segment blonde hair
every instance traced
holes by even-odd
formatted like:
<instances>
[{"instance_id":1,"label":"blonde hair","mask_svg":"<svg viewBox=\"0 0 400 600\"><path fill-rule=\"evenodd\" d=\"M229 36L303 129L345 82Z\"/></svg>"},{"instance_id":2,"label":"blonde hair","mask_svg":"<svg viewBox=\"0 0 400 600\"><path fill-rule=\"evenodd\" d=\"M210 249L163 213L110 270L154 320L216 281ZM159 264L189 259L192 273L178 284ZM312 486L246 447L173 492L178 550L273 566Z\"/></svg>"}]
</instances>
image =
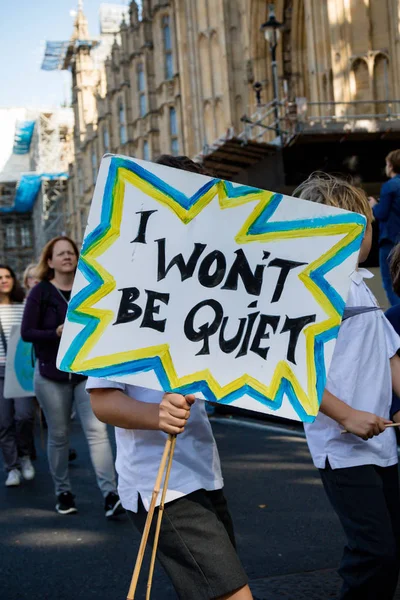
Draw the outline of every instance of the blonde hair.
<instances>
[{"instance_id":1,"label":"blonde hair","mask_svg":"<svg viewBox=\"0 0 400 600\"><path fill-rule=\"evenodd\" d=\"M66 241L71 245L73 249L77 259L79 258L79 251L74 241L70 238L66 236L57 236L48 242L43 249L40 258L36 271L37 276L40 281L46 280L50 280L54 278L54 271L48 264L48 260L52 258L55 244L59 241Z\"/></svg>"},{"instance_id":2,"label":"blonde hair","mask_svg":"<svg viewBox=\"0 0 400 600\"><path fill-rule=\"evenodd\" d=\"M362 214L366 217L369 225L373 220L373 214L366 193L360 188L341 178L322 172L314 172L296 189L293 195L303 199L335 207Z\"/></svg>"},{"instance_id":3,"label":"blonde hair","mask_svg":"<svg viewBox=\"0 0 400 600\"><path fill-rule=\"evenodd\" d=\"M33 270L35 270L35 276L37 277L36 271L37 265L34 263L30 263L26 268L24 271L23 276L23 284L26 289L28 289L28 277L30 276L30 272Z\"/></svg>"}]
</instances>

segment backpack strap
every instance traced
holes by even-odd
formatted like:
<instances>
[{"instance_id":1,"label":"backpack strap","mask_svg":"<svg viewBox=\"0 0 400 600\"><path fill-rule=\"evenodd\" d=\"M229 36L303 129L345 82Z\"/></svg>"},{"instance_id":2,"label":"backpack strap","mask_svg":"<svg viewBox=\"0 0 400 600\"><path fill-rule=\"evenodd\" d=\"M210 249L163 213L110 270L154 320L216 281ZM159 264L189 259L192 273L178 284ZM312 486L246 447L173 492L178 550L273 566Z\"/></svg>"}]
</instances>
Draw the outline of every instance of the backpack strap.
<instances>
[{"instance_id":1,"label":"backpack strap","mask_svg":"<svg viewBox=\"0 0 400 600\"><path fill-rule=\"evenodd\" d=\"M373 307L369 306L355 306L351 307L346 307L343 314L342 321L342 322L352 317L362 314L372 312L379 311L383 310L380 307L374 306Z\"/></svg>"}]
</instances>

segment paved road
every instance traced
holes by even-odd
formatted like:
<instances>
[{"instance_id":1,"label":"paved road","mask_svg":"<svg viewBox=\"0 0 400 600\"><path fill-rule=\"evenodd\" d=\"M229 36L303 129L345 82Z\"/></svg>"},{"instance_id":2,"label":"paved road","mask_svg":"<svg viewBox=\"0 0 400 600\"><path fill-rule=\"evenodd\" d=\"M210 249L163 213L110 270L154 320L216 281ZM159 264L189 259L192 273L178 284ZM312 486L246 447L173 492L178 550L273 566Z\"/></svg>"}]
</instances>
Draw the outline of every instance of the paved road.
<instances>
[{"instance_id":1,"label":"paved road","mask_svg":"<svg viewBox=\"0 0 400 600\"><path fill-rule=\"evenodd\" d=\"M255 595L259 600L336 598L339 582L334 570L340 557L343 538L339 525L326 500L316 471L312 465L304 437L297 433L231 419L218 418L212 423L220 450L225 478L225 486L235 523L239 550ZM78 425L73 423L72 445L78 449L79 459L70 468L80 514L63 517L54 513L54 500L44 452L39 449L36 480L14 489L0 488L0 600L125 600L140 538L124 516L113 522L107 522L103 515L102 499L95 483L86 446ZM160 567L156 570L152 600L176 600L176 596ZM145 581L139 585L137 600L144 599Z\"/></svg>"}]
</instances>

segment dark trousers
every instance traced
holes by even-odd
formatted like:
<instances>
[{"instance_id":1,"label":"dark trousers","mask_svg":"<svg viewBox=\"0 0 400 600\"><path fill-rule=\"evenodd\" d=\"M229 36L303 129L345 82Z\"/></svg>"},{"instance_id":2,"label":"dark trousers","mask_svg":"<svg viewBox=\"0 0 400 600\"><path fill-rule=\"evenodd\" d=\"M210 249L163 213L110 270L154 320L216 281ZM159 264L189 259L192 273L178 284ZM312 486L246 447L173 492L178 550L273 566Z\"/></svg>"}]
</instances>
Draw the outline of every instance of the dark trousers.
<instances>
[{"instance_id":1,"label":"dark trousers","mask_svg":"<svg viewBox=\"0 0 400 600\"><path fill-rule=\"evenodd\" d=\"M388 240L384 240L386 241L381 242L379 249L379 262L382 279L383 286L385 290L386 294L391 306L394 306L400 303L400 297L394 292L393 287L389 264L390 262L390 255L395 245Z\"/></svg>"},{"instance_id":2,"label":"dark trousers","mask_svg":"<svg viewBox=\"0 0 400 600\"><path fill-rule=\"evenodd\" d=\"M30 455L33 447L34 409L34 403L32 397L24 398L7 399L3 397L4 382L4 378L0 376L0 448L2 452L5 467L7 471L17 468L19 468L19 457Z\"/></svg>"},{"instance_id":3,"label":"dark trousers","mask_svg":"<svg viewBox=\"0 0 400 600\"><path fill-rule=\"evenodd\" d=\"M331 503L340 520L348 540L342 558L339 573L343 580L341 600L392 600L396 588L400 564L399 544L400 540L400 503L398 469L397 465L383 468L372 465L332 470L327 460L327 467L320 472L324 487Z\"/></svg>"}]
</instances>

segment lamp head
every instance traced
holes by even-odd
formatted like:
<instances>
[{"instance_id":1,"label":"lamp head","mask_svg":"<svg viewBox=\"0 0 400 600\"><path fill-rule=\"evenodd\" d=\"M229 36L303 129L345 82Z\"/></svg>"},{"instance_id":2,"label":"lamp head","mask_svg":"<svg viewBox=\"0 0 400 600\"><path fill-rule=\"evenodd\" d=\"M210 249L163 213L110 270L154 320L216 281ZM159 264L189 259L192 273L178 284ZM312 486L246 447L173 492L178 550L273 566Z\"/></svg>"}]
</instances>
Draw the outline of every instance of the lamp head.
<instances>
[{"instance_id":1,"label":"lamp head","mask_svg":"<svg viewBox=\"0 0 400 600\"><path fill-rule=\"evenodd\" d=\"M279 40L279 31L283 24L279 22L276 18L275 11L275 7L273 3L269 3L269 17L267 21L261 25L261 30L264 34L265 38L271 45L276 44Z\"/></svg>"}]
</instances>

